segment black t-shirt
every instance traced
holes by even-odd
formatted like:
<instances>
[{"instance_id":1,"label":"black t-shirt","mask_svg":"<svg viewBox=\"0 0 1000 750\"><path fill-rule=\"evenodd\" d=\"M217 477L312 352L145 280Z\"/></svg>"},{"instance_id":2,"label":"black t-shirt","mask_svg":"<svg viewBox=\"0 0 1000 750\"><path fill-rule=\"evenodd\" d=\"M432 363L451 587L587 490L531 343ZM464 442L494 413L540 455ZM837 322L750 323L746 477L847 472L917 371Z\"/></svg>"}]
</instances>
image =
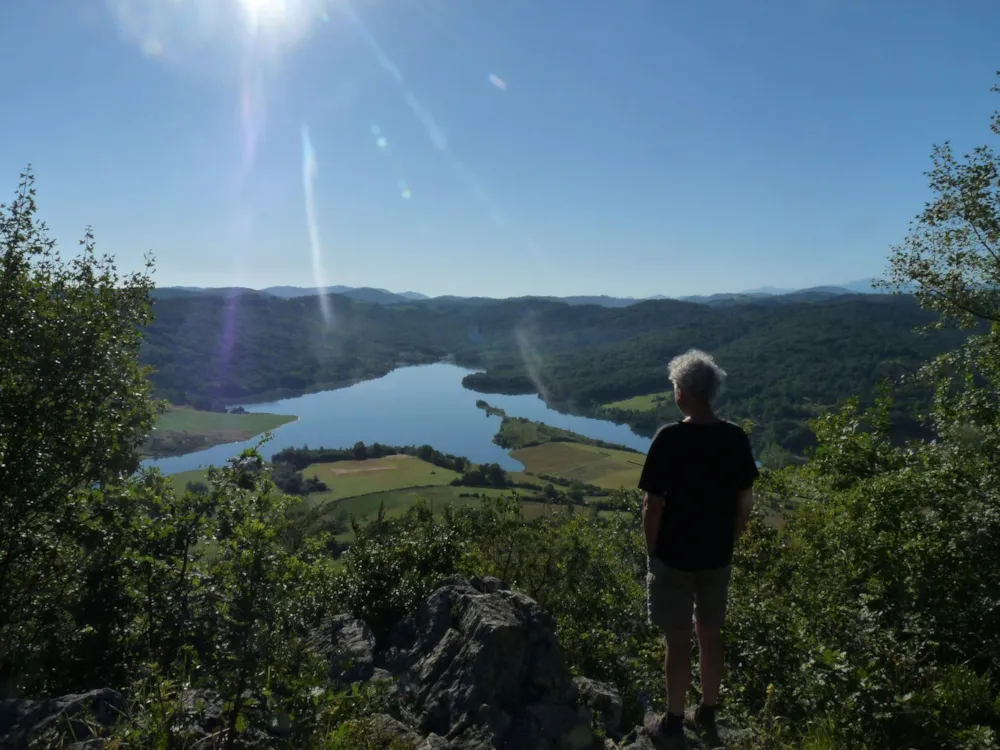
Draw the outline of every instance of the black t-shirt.
<instances>
[{"instance_id":1,"label":"black t-shirt","mask_svg":"<svg viewBox=\"0 0 1000 750\"><path fill-rule=\"evenodd\" d=\"M740 427L729 422L722 421L710 424L679 422L662 427L655 436L648 453L639 483L640 489L664 498L664 508L655 551L657 557L671 567L686 571L705 570L727 565L732 561L738 493L752 486L759 473L747 435Z\"/></svg>"}]
</instances>

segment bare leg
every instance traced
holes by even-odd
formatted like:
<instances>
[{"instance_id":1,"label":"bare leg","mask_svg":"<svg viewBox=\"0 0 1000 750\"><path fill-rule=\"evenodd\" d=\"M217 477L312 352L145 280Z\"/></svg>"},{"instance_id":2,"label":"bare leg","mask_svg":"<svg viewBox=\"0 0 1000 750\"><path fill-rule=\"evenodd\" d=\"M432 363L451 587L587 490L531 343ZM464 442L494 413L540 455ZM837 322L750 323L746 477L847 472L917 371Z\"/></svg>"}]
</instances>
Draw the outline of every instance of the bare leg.
<instances>
[{"instance_id":1,"label":"bare leg","mask_svg":"<svg viewBox=\"0 0 1000 750\"><path fill-rule=\"evenodd\" d=\"M713 706L717 705L720 687L723 674L723 642L720 627L703 626L699 623L696 627L699 644L701 682L702 690L702 705Z\"/></svg>"},{"instance_id":2,"label":"bare leg","mask_svg":"<svg viewBox=\"0 0 1000 750\"><path fill-rule=\"evenodd\" d=\"M666 638L667 648L665 661L668 701L668 712L676 716L682 716L685 709L686 698L691 679L691 633L690 629L673 631L666 631Z\"/></svg>"}]
</instances>

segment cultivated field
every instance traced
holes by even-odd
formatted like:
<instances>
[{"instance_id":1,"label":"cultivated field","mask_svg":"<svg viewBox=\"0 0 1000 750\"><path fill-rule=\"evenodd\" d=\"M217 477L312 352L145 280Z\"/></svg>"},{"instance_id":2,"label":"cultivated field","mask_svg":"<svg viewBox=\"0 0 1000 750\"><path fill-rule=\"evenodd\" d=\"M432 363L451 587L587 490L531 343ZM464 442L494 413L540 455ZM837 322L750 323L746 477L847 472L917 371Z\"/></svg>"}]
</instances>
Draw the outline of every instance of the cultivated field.
<instances>
[{"instance_id":1,"label":"cultivated field","mask_svg":"<svg viewBox=\"0 0 1000 750\"><path fill-rule=\"evenodd\" d=\"M307 478L317 475L330 489L326 492L309 494L310 501L322 502L399 489L446 485L459 476L456 472L433 465L414 456L398 455L360 461L346 461L311 465L302 470L302 476Z\"/></svg>"},{"instance_id":2,"label":"cultivated field","mask_svg":"<svg viewBox=\"0 0 1000 750\"><path fill-rule=\"evenodd\" d=\"M612 409L618 409L637 412L652 411L662 403L667 403L671 402L673 397L670 391L637 396L627 399L605 404L603 408Z\"/></svg>"},{"instance_id":3,"label":"cultivated field","mask_svg":"<svg viewBox=\"0 0 1000 750\"><path fill-rule=\"evenodd\" d=\"M549 442L541 445L516 450L511 453L512 457L524 464L527 471L533 474L558 476L570 481L579 481L610 489L635 488L643 465L644 455L570 442Z\"/></svg>"}]
</instances>

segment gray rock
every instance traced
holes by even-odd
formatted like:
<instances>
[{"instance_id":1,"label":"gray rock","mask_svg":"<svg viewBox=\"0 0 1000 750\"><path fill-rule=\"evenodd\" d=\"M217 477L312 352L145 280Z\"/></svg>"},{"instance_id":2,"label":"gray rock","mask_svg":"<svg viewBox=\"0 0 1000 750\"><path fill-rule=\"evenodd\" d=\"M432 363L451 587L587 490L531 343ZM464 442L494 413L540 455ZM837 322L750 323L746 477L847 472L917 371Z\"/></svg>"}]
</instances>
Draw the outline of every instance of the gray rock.
<instances>
[{"instance_id":1,"label":"gray rock","mask_svg":"<svg viewBox=\"0 0 1000 750\"><path fill-rule=\"evenodd\" d=\"M391 673L384 669L375 667L368 681L371 683L391 683L395 679Z\"/></svg>"},{"instance_id":2,"label":"gray rock","mask_svg":"<svg viewBox=\"0 0 1000 750\"><path fill-rule=\"evenodd\" d=\"M125 713L125 702L120 693L109 689L100 689L78 694L73 694L42 701L9 699L0 702L0 747L15 750L28 747L30 741L50 736L54 743L61 733L78 744L92 738L91 725L109 726Z\"/></svg>"},{"instance_id":3,"label":"gray rock","mask_svg":"<svg viewBox=\"0 0 1000 750\"><path fill-rule=\"evenodd\" d=\"M484 593L494 593L498 591L506 591L510 588L498 578L488 576L472 578L471 583L474 588Z\"/></svg>"},{"instance_id":4,"label":"gray rock","mask_svg":"<svg viewBox=\"0 0 1000 750\"><path fill-rule=\"evenodd\" d=\"M611 737L620 738L621 734L621 723L623 706L620 694L615 686L584 677L576 677L573 681L578 691L581 701L595 713L598 725Z\"/></svg>"},{"instance_id":5,"label":"gray rock","mask_svg":"<svg viewBox=\"0 0 1000 750\"><path fill-rule=\"evenodd\" d=\"M643 727L637 727L623 738L618 746L618 750L659 750L658 746L649 736ZM699 738L697 734L686 727L684 731L689 750L704 750L709 747ZM724 742L722 747L728 747L731 739L735 739L735 735L730 735L728 740L720 724L720 732Z\"/></svg>"},{"instance_id":6,"label":"gray rock","mask_svg":"<svg viewBox=\"0 0 1000 750\"><path fill-rule=\"evenodd\" d=\"M525 748L544 750L593 748L595 741L585 718L577 709L577 693L556 641L554 620L535 602L522 594L506 590L496 579L471 581L450 578L390 633L387 650L378 656L375 662L398 678L397 690L403 719L423 735L436 734L449 741L454 750Z\"/></svg>"},{"instance_id":7,"label":"gray rock","mask_svg":"<svg viewBox=\"0 0 1000 750\"><path fill-rule=\"evenodd\" d=\"M399 741L415 745L423 741L421 735L392 716L385 714L377 714L370 719L370 726L380 741L390 742Z\"/></svg>"},{"instance_id":8,"label":"gray rock","mask_svg":"<svg viewBox=\"0 0 1000 750\"><path fill-rule=\"evenodd\" d=\"M372 678L374 671L375 638L370 628L362 619L349 615L336 615L325 621L320 631L314 634L312 640L313 646L329 663L331 680L336 684L342 686L355 682L368 680Z\"/></svg>"},{"instance_id":9,"label":"gray rock","mask_svg":"<svg viewBox=\"0 0 1000 750\"><path fill-rule=\"evenodd\" d=\"M619 746L619 750L658 750L653 742L644 732L637 735L631 734L624 740L622 745Z\"/></svg>"},{"instance_id":10,"label":"gray rock","mask_svg":"<svg viewBox=\"0 0 1000 750\"><path fill-rule=\"evenodd\" d=\"M454 746L446 739L436 734L432 733L420 743L417 744L417 750L454 750Z\"/></svg>"}]
</instances>

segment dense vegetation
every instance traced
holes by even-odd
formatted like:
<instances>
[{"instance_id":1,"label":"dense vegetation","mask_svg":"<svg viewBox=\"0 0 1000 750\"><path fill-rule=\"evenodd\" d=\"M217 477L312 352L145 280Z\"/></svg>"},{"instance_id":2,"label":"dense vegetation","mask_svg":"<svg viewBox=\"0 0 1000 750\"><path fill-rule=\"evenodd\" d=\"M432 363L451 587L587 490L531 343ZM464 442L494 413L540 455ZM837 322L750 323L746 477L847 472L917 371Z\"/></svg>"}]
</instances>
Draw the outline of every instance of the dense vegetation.
<instances>
[{"instance_id":1,"label":"dense vegetation","mask_svg":"<svg viewBox=\"0 0 1000 750\"><path fill-rule=\"evenodd\" d=\"M275 486L256 451L246 451L212 474L209 485L177 496L168 480L154 472L134 473L137 450L158 411L138 360L139 330L150 318L148 276L121 277L86 241L82 255L63 262L37 223L30 175L11 204L0 208L0 683L9 694L39 696L111 685L126 691L131 706L111 729L118 747L184 747L190 739L191 690L214 689L225 700L214 743L233 748L279 714L289 718L288 747L384 747L364 720L385 698L367 688L336 692L308 637L324 614L347 610L364 615L380 637L448 573L493 574L534 597L554 615L565 657L575 671L615 682L625 695L627 718L637 719L644 695L662 697L662 645L644 617L645 553L634 493L618 495L618 514L567 510L525 524L517 501L501 499L438 515L419 505L404 516L355 527L355 542L336 567L323 525ZM937 151L930 181L935 196L890 260L893 283L918 285L917 302L940 314L940 324L975 327L959 346L927 361L914 381L933 395L922 416L933 441L894 442L892 393L884 392L866 408L853 399L810 423L818 449L806 465L765 472L759 489L765 509L783 509L782 525L753 519L738 550L727 634L726 712L745 726L756 748L994 748L1000 738L1000 410L1000 156L984 147L959 160L945 147ZM71 726L54 724L44 746L69 744ZM991 126L1000 136L1000 113Z\"/></svg>"}]
</instances>

